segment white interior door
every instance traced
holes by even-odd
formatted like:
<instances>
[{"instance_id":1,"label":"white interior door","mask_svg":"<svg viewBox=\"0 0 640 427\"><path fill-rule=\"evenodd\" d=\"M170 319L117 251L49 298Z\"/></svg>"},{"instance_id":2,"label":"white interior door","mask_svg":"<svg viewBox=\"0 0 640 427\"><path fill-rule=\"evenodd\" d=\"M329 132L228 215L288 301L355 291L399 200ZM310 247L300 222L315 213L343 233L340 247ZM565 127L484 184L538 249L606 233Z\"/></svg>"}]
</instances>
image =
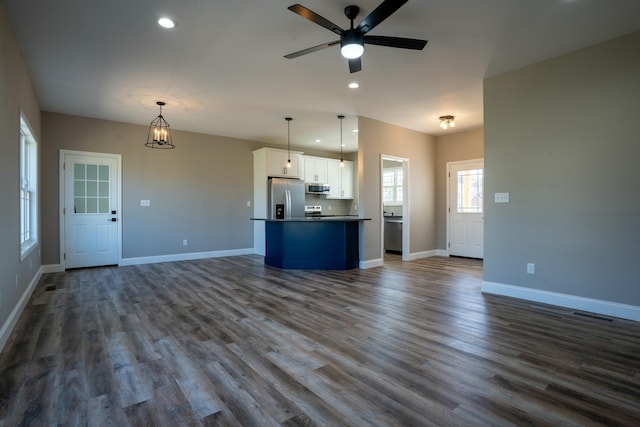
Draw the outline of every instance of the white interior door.
<instances>
[{"instance_id":1,"label":"white interior door","mask_svg":"<svg viewBox=\"0 0 640 427\"><path fill-rule=\"evenodd\" d=\"M450 255L483 259L484 221L483 192L484 174L484 160L474 160L474 161L450 163L448 170L449 187L448 230Z\"/></svg>"},{"instance_id":2,"label":"white interior door","mask_svg":"<svg viewBox=\"0 0 640 427\"><path fill-rule=\"evenodd\" d=\"M112 155L73 153L63 153L64 189L64 207L63 211L64 223L64 245L63 252L65 268L76 268L118 264L120 241L119 223L120 215L119 155Z\"/></svg>"}]
</instances>

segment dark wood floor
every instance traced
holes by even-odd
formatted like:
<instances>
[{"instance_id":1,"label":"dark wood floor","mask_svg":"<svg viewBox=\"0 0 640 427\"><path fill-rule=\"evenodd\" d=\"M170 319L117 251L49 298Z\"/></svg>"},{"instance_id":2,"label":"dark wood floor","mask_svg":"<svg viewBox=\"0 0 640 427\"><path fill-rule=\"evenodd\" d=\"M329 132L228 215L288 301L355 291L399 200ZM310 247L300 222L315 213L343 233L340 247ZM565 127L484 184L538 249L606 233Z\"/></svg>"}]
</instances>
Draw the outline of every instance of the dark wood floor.
<instances>
[{"instance_id":1,"label":"dark wood floor","mask_svg":"<svg viewBox=\"0 0 640 427\"><path fill-rule=\"evenodd\" d=\"M0 426L35 425L195 426L204 425L331 425L419 426L474 425L640 425L640 323L575 315L569 310L480 294L482 263L474 259L434 258L402 263L395 256L380 268L342 272L284 271L263 266L261 256L234 257L139 266L99 268L44 274L0 358Z\"/></svg>"}]
</instances>

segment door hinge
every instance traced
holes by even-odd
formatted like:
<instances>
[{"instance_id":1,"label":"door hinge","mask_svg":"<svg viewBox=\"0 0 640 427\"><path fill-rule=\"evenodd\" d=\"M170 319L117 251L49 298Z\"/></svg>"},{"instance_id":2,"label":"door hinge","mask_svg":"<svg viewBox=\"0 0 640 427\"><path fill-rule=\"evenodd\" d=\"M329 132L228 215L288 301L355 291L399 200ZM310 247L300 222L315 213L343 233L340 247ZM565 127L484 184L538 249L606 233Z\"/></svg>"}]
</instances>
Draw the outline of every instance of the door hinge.
<instances>
[{"instance_id":1,"label":"door hinge","mask_svg":"<svg viewBox=\"0 0 640 427\"><path fill-rule=\"evenodd\" d=\"M66 208L63 208L63 215L66 215Z\"/></svg>"},{"instance_id":2,"label":"door hinge","mask_svg":"<svg viewBox=\"0 0 640 427\"><path fill-rule=\"evenodd\" d=\"M448 244L448 248L450 248L450 241Z\"/></svg>"},{"instance_id":3,"label":"door hinge","mask_svg":"<svg viewBox=\"0 0 640 427\"><path fill-rule=\"evenodd\" d=\"M66 253L63 254L63 259L66 260Z\"/></svg>"},{"instance_id":4,"label":"door hinge","mask_svg":"<svg viewBox=\"0 0 640 427\"><path fill-rule=\"evenodd\" d=\"M63 162L63 170L66 170L66 162Z\"/></svg>"}]
</instances>

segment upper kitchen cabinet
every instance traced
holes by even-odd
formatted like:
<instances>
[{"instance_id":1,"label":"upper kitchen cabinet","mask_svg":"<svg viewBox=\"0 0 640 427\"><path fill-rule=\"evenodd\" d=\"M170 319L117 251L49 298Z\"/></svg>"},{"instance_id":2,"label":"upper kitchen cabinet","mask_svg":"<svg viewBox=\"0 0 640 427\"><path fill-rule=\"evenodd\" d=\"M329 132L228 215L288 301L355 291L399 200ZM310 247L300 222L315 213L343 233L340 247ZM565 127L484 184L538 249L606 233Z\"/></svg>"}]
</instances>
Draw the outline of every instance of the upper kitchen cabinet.
<instances>
[{"instance_id":1,"label":"upper kitchen cabinet","mask_svg":"<svg viewBox=\"0 0 640 427\"><path fill-rule=\"evenodd\" d=\"M266 175L272 177L301 178L302 152L297 152L291 151L289 156L289 152L286 150L267 148L263 148L258 150L254 151L254 159L264 159L266 166ZM289 157L291 161L291 168L287 167Z\"/></svg>"},{"instance_id":2,"label":"upper kitchen cabinet","mask_svg":"<svg viewBox=\"0 0 640 427\"><path fill-rule=\"evenodd\" d=\"M304 181L308 183L315 183L326 184L328 177L328 159L319 157L307 156L303 156L304 168Z\"/></svg>"},{"instance_id":3,"label":"upper kitchen cabinet","mask_svg":"<svg viewBox=\"0 0 640 427\"><path fill-rule=\"evenodd\" d=\"M328 180L327 182L330 186L330 192L327 196L327 199L353 199L354 195L354 165L352 161L344 161L344 164L341 168L339 160L329 159L327 160L328 172Z\"/></svg>"}]
</instances>

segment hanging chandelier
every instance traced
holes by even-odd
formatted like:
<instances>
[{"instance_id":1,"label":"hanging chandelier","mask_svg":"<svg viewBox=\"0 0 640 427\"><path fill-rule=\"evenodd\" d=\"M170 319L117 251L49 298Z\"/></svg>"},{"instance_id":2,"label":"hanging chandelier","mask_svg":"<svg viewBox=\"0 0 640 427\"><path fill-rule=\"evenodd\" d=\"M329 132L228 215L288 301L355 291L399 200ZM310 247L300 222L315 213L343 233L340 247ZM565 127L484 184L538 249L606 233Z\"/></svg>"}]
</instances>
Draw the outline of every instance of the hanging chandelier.
<instances>
[{"instance_id":1,"label":"hanging chandelier","mask_svg":"<svg viewBox=\"0 0 640 427\"><path fill-rule=\"evenodd\" d=\"M162 115L162 106L166 105L165 102L157 101L156 103L160 109L160 113L151 123L149 129L147 141L145 146L150 148L165 149L174 149L175 145L173 144L169 125Z\"/></svg>"},{"instance_id":2,"label":"hanging chandelier","mask_svg":"<svg viewBox=\"0 0 640 427\"><path fill-rule=\"evenodd\" d=\"M440 126L442 129L446 129L450 128L455 127L455 117L451 115L446 115L444 116L440 116L439 118L440 122Z\"/></svg>"}]
</instances>

